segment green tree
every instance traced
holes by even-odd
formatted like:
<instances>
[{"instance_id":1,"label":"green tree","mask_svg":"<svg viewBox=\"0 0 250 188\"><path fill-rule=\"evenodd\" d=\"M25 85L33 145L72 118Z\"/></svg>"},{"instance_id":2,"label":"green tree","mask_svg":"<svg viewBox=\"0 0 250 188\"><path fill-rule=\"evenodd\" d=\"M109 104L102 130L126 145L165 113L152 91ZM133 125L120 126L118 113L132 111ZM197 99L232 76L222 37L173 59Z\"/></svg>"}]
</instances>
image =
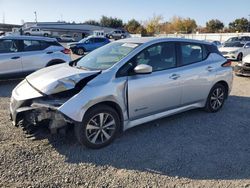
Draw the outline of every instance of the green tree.
<instances>
[{"instance_id":1,"label":"green tree","mask_svg":"<svg viewBox=\"0 0 250 188\"><path fill-rule=\"evenodd\" d=\"M85 24L94 25L99 26L100 24L98 21L94 20L88 20L83 23Z\"/></svg>"},{"instance_id":2,"label":"green tree","mask_svg":"<svg viewBox=\"0 0 250 188\"><path fill-rule=\"evenodd\" d=\"M123 21L120 19L111 17L103 16L102 17L100 21L100 25L104 27L119 28L123 27Z\"/></svg>"},{"instance_id":3,"label":"green tree","mask_svg":"<svg viewBox=\"0 0 250 188\"><path fill-rule=\"evenodd\" d=\"M249 23L247 19L245 18L239 18L241 19L237 19L230 23L229 24L229 28L231 32L247 32L248 30Z\"/></svg>"},{"instance_id":4,"label":"green tree","mask_svg":"<svg viewBox=\"0 0 250 188\"><path fill-rule=\"evenodd\" d=\"M156 16L155 14L154 16L145 22L145 28L147 32L148 35L153 35L157 33L160 33L161 23L163 19L164 18L160 15Z\"/></svg>"},{"instance_id":5,"label":"green tree","mask_svg":"<svg viewBox=\"0 0 250 188\"><path fill-rule=\"evenodd\" d=\"M135 34L138 33L139 29L140 29L141 25L137 20L133 19L131 20L129 20L125 27L128 32L131 33Z\"/></svg>"},{"instance_id":6,"label":"green tree","mask_svg":"<svg viewBox=\"0 0 250 188\"><path fill-rule=\"evenodd\" d=\"M206 30L211 33L213 33L221 31L224 27L224 25L220 20L216 19L213 19L207 22L206 23Z\"/></svg>"}]
</instances>

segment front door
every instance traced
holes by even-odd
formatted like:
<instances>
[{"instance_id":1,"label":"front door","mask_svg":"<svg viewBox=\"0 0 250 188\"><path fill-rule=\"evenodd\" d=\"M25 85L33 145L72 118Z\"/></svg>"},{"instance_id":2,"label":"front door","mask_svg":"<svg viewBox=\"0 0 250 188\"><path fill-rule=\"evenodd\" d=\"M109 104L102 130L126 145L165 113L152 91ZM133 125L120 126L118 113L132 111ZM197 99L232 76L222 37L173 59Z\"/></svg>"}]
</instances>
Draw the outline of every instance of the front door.
<instances>
[{"instance_id":1,"label":"front door","mask_svg":"<svg viewBox=\"0 0 250 188\"><path fill-rule=\"evenodd\" d=\"M181 87L179 81L180 76L178 72L175 48L175 43L160 43L151 46L147 48L132 59L134 66L141 64L146 64L152 66L153 70L154 71L150 74L141 75L139 74L132 75L128 77L128 98L129 118L132 120L144 117L178 107L180 105L181 95Z\"/></svg>"},{"instance_id":2,"label":"front door","mask_svg":"<svg viewBox=\"0 0 250 188\"><path fill-rule=\"evenodd\" d=\"M21 52L19 52L19 45L18 41L14 40L5 39L1 40L0 41L0 75L14 74L21 73L22 71L21 56Z\"/></svg>"}]
</instances>

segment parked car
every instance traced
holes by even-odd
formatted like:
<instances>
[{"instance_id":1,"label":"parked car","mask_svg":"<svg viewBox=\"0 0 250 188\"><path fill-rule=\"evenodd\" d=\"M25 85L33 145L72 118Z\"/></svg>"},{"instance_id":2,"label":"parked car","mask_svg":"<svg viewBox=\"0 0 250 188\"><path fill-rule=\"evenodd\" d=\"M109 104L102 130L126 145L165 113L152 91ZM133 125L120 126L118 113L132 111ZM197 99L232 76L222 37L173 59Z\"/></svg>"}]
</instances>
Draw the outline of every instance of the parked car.
<instances>
[{"instance_id":1,"label":"parked car","mask_svg":"<svg viewBox=\"0 0 250 188\"><path fill-rule=\"evenodd\" d=\"M232 37L228 39L225 43L226 45L226 43L237 42L248 42L249 41L250 43L250 36L240 36L238 37Z\"/></svg>"},{"instance_id":2,"label":"parked car","mask_svg":"<svg viewBox=\"0 0 250 188\"><path fill-rule=\"evenodd\" d=\"M196 108L203 108L209 112L216 112L221 109L231 90L233 77L231 63L223 57L215 46L210 43L186 39L154 38L132 38L116 41L104 46L71 63L45 68L30 75L13 90L10 105L11 117L14 125L23 127L28 132L33 133L32 123L39 126L39 122L48 119L50 123L49 127L52 132L66 126L74 125L75 133L79 142L90 148L100 148L109 144L113 141L120 130L126 130L137 125L184 111Z\"/></svg>"},{"instance_id":3,"label":"parked car","mask_svg":"<svg viewBox=\"0 0 250 188\"><path fill-rule=\"evenodd\" d=\"M247 56L243 58L242 62L239 62L234 68L235 74L238 76L250 76L250 55L247 55Z\"/></svg>"},{"instance_id":4,"label":"parked car","mask_svg":"<svg viewBox=\"0 0 250 188\"><path fill-rule=\"evenodd\" d=\"M59 37L59 41L64 42L75 42L74 36L73 38L71 35L62 35Z\"/></svg>"},{"instance_id":5,"label":"parked car","mask_svg":"<svg viewBox=\"0 0 250 188\"><path fill-rule=\"evenodd\" d=\"M31 35L34 36L42 36L47 37L51 35L51 32L42 30L43 29L37 28L30 28L29 30L25 30L24 33L24 35L31 36Z\"/></svg>"},{"instance_id":6,"label":"parked car","mask_svg":"<svg viewBox=\"0 0 250 188\"><path fill-rule=\"evenodd\" d=\"M110 39L117 39L115 40L119 39L123 39L126 38L126 32L122 30L113 30L115 31L111 31L111 32L106 34L106 37Z\"/></svg>"},{"instance_id":7,"label":"parked car","mask_svg":"<svg viewBox=\"0 0 250 188\"><path fill-rule=\"evenodd\" d=\"M101 37L95 37L91 36L81 40L77 43L73 43L69 44L71 51L75 54L79 55L83 55L87 52L88 52L92 51L109 43L110 42L107 38Z\"/></svg>"},{"instance_id":8,"label":"parked car","mask_svg":"<svg viewBox=\"0 0 250 188\"><path fill-rule=\"evenodd\" d=\"M225 58L233 60L241 61L243 57L244 57L249 54L250 54L250 42L245 42L247 43L241 42L229 42L231 43L226 43L223 47L219 48L219 50Z\"/></svg>"},{"instance_id":9,"label":"parked car","mask_svg":"<svg viewBox=\"0 0 250 188\"><path fill-rule=\"evenodd\" d=\"M70 50L66 49L62 46L54 39L45 37L23 36L8 36L0 38L0 78L9 78L22 76L30 73L44 67L67 62L71 60L70 55Z\"/></svg>"}]
</instances>

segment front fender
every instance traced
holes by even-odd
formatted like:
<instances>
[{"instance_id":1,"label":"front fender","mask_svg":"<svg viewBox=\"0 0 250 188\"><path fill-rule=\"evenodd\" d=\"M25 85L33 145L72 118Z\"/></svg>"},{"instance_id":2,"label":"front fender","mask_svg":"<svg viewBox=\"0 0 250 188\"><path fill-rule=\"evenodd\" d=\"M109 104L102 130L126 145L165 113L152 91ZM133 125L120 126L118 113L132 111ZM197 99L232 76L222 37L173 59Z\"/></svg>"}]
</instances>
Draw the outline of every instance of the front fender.
<instances>
[{"instance_id":1,"label":"front fender","mask_svg":"<svg viewBox=\"0 0 250 188\"><path fill-rule=\"evenodd\" d=\"M127 82L126 80L121 78L122 79L116 79L115 81L106 83L106 84L101 83L98 85L93 85L89 84L84 87L80 92L66 102L60 107L58 109L59 111L71 119L78 122L81 122L87 110L91 107L99 103L106 102L113 102L117 104L121 109L123 114L123 119L126 120L127 118L127 114L126 93Z\"/></svg>"}]
</instances>

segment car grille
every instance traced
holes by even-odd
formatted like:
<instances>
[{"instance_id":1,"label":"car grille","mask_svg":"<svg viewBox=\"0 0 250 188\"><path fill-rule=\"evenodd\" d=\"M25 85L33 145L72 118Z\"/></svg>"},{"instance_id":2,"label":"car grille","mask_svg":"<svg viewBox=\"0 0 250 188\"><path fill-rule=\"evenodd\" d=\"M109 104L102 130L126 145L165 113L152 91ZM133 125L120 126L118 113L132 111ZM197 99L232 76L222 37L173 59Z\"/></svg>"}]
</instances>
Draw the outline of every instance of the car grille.
<instances>
[{"instance_id":1,"label":"car grille","mask_svg":"<svg viewBox=\"0 0 250 188\"><path fill-rule=\"evenodd\" d=\"M228 54L228 52L221 52L222 55Z\"/></svg>"}]
</instances>

